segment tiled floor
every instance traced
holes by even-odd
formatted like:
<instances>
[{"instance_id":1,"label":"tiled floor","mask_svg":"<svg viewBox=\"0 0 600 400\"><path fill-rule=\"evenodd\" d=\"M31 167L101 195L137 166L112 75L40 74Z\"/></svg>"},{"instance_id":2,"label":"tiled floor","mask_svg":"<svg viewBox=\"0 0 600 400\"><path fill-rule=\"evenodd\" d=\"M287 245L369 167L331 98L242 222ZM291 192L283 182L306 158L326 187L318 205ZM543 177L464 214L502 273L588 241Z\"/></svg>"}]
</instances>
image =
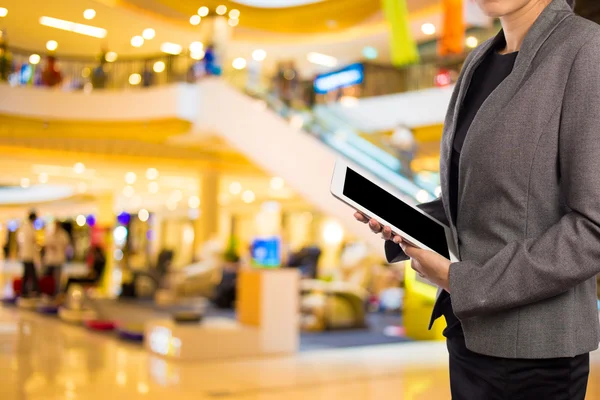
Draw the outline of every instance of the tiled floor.
<instances>
[{"instance_id":1,"label":"tiled floor","mask_svg":"<svg viewBox=\"0 0 600 400\"><path fill-rule=\"evenodd\" d=\"M234 362L190 363L168 362L150 355L139 346L123 343L108 335L93 334L79 327L66 325L55 319L13 309L0 308L0 400L45 400L70 399L99 400L163 399L290 400L304 399L385 400L448 399L447 355L443 343L416 343L302 353L295 357ZM600 353L593 354L593 368L588 399L600 399Z\"/></svg>"}]
</instances>

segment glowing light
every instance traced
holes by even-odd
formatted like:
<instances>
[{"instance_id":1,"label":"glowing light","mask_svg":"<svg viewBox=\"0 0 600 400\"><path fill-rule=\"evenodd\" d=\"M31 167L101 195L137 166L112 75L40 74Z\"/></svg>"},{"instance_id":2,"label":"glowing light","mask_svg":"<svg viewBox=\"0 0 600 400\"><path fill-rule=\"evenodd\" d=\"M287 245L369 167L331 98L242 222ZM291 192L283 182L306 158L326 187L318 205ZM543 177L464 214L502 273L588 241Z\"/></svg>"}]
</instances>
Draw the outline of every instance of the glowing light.
<instances>
[{"instance_id":1,"label":"glowing light","mask_svg":"<svg viewBox=\"0 0 600 400\"><path fill-rule=\"evenodd\" d=\"M115 249L113 253L114 259L117 261L121 261L123 258L123 251L120 249Z\"/></svg>"},{"instance_id":2,"label":"glowing light","mask_svg":"<svg viewBox=\"0 0 600 400\"><path fill-rule=\"evenodd\" d=\"M267 54L265 50L261 49L257 49L253 51L252 56L255 61L264 61L266 58Z\"/></svg>"},{"instance_id":3,"label":"glowing light","mask_svg":"<svg viewBox=\"0 0 600 400\"><path fill-rule=\"evenodd\" d=\"M229 17L233 19L239 19L240 15L240 11L236 9L232 9L229 13Z\"/></svg>"},{"instance_id":4,"label":"glowing light","mask_svg":"<svg viewBox=\"0 0 600 400\"><path fill-rule=\"evenodd\" d=\"M138 85L141 81L141 75L137 73L136 73L129 75L129 83L132 85Z\"/></svg>"},{"instance_id":5,"label":"glowing light","mask_svg":"<svg viewBox=\"0 0 600 400\"><path fill-rule=\"evenodd\" d=\"M85 193L87 190L87 184L84 182L80 182L79 184L78 182L77 189L78 193Z\"/></svg>"},{"instance_id":6,"label":"glowing light","mask_svg":"<svg viewBox=\"0 0 600 400\"><path fill-rule=\"evenodd\" d=\"M466 46L469 48L475 48L478 46L479 42L479 41L476 37L472 36L469 36L466 40Z\"/></svg>"},{"instance_id":7,"label":"glowing light","mask_svg":"<svg viewBox=\"0 0 600 400\"><path fill-rule=\"evenodd\" d=\"M364 46L362 53L365 58L371 60L375 59L378 57L378 53L377 49L371 46L366 46L365 48Z\"/></svg>"},{"instance_id":8,"label":"glowing light","mask_svg":"<svg viewBox=\"0 0 600 400\"><path fill-rule=\"evenodd\" d=\"M147 28L143 30L142 37L146 40L151 40L155 37L156 33L154 29L151 28Z\"/></svg>"},{"instance_id":9,"label":"glowing light","mask_svg":"<svg viewBox=\"0 0 600 400\"><path fill-rule=\"evenodd\" d=\"M430 196L425 190L420 190L416 195L416 199L421 203L427 202L429 200Z\"/></svg>"},{"instance_id":10,"label":"glowing light","mask_svg":"<svg viewBox=\"0 0 600 400\"><path fill-rule=\"evenodd\" d=\"M131 185L135 183L137 179L137 175L133 172L127 172L125 175L125 182L129 185Z\"/></svg>"},{"instance_id":11,"label":"glowing light","mask_svg":"<svg viewBox=\"0 0 600 400\"><path fill-rule=\"evenodd\" d=\"M20 186L23 188L27 188L30 187L30 179L28 178L22 178L20 182Z\"/></svg>"},{"instance_id":12,"label":"glowing light","mask_svg":"<svg viewBox=\"0 0 600 400\"><path fill-rule=\"evenodd\" d=\"M182 200L183 196L183 194L181 190L177 190L175 191L174 191L171 197L173 201L177 202Z\"/></svg>"},{"instance_id":13,"label":"glowing light","mask_svg":"<svg viewBox=\"0 0 600 400\"><path fill-rule=\"evenodd\" d=\"M146 178L149 180L155 180L158 178L159 174L158 170L155 168L148 168L146 172Z\"/></svg>"},{"instance_id":14,"label":"glowing light","mask_svg":"<svg viewBox=\"0 0 600 400\"><path fill-rule=\"evenodd\" d=\"M239 24L239 20L237 19L229 19L228 22L229 26L234 27L238 25Z\"/></svg>"},{"instance_id":15,"label":"glowing light","mask_svg":"<svg viewBox=\"0 0 600 400\"><path fill-rule=\"evenodd\" d=\"M242 193L242 201L245 203L249 204L255 201L255 196L254 192L250 190L247 190Z\"/></svg>"},{"instance_id":16,"label":"glowing light","mask_svg":"<svg viewBox=\"0 0 600 400\"><path fill-rule=\"evenodd\" d=\"M154 72L159 73L163 72L165 69L165 63L162 61L158 61L154 63L153 68Z\"/></svg>"},{"instance_id":17,"label":"glowing light","mask_svg":"<svg viewBox=\"0 0 600 400\"><path fill-rule=\"evenodd\" d=\"M199 25L201 21L201 17L198 15L192 15L189 20L190 24L195 26Z\"/></svg>"},{"instance_id":18,"label":"glowing light","mask_svg":"<svg viewBox=\"0 0 600 400\"><path fill-rule=\"evenodd\" d=\"M96 223L96 219L94 215L93 214L89 214L86 219L86 223L91 227L93 227Z\"/></svg>"},{"instance_id":19,"label":"glowing light","mask_svg":"<svg viewBox=\"0 0 600 400\"><path fill-rule=\"evenodd\" d=\"M7 13L8 15L8 10L6 8L0 7L0 17L6 17Z\"/></svg>"},{"instance_id":20,"label":"glowing light","mask_svg":"<svg viewBox=\"0 0 600 400\"><path fill-rule=\"evenodd\" d=\"M240 194L242 190L242 185L238 182L232 182L229 187L229 190L231 194L236 195Z\"/></svg>"},{"instance_id":21,"label":"glowing light","mask_svg":"<svg viewBox=\"0 0 600 400\"><path fill-rule=\"evenodd\" d=\"M197 209L200 205L200 199L196 196L191 196L188 200L188 206L193 209Z\"/></svg>"},{"instance_id":22,"label":"glowing light","mask_svg":"<svg viewBox=\"0 0 600 400\"><path fill-rule=\"evenodd\" d=\"M440 197L442 193L442 189L441 186L438 186L435 190L434 192L436 197Z\"/></svg>"},{"instance_id":23,"label":"glowing light","mask_svg":"<svg viewBox=\"0 0 600 400\"><path fill-rule=\"evenodd\" d=\"M149 391L148 385L144 383L138 383L137 389L140 394L147 394Z\"/></svg>"},{"instance_id":24,"label":"glowing light","mask_svg":"<svg viewBox=\"0 0 600 400\"><path fill-rule=\"evenodd\" d=\"M239 57L239 58L234 59L232 63L233 68L237 70L241 70L245 68L247 64L246 60L243 58Z\"/></svg>"},{"instance_id":25,"label":"glowing light","mask_svg":"<svg viewBox=\"0 0 600 400\"><path fill-rule=\"evenodd\" d=\"M129 224L131 218L129 214L128 213L123 211L117 216L117 220L120 224L125 225Z\"/></svg>"},{"instance_id":26,"label":"glowing light","mask_svg":"<svg viewBox=\"0 0 600 400\"><path fill-rule=\"evenodd\" d=\"M311 52L307 54L307 60L314 64L323 66L328 67L334 67L338 65L338 60L334 57L327 55L315 52Z\"/></svg>"},{"instance_id":27,"label":"glowing light","mask_svg":"<svg viewBox=\"0 0 600 400\"><path fill-rule=\"evenodd\" d=\"M55 51L57 49L58 45L58 44L55 40L51 40L47 42L46 45L47 50L51 51Z\"/></svg>"},{"instance_id":28,"label":"glowing light","mask_svg":"<svg viewBox=\"0 0 600 400\"><path fill-rule=\"evenodd\" d=\"M204 17L208 15L209 14L209 10L208 7L204 6L203 6L198 9L198 15L202 17Z\"/></svg>"},{"instance_id":29,"label":"glowing light","mask_svg":"<svg viewBox=\"0 0 600 400\"><path fill-rule=\"evenodd\" d=\"M189 244L193 242L194 238L194 232L192 228L188 226L184 229L183 238L185 243Z\"/></svg>"},{"instance_id":30,"label":"glowing light","mask_svg":"<svg viewBox=\"0 0 600 400\"><path fill-rule=\"evenodd\" d=\"M113 233L113 237L117 245L122 244L124 243L126 239L128 234L128 229L124 226L119 226L114 229Z\"/></svg>"},{"instance_id":31,"label":"glowing light","mask_svg":"<svg viewBox=\"0 0 600 400\"><path fill-rule=\"evenodd\" d=\"M216 9L216 13L219 15L225 15L227 11L227 7L224 5L219 5Z\"/></svg>"},{"instance_id":32,"label":"glowing light","mask_svg":"<svg viewBox=\"0 0 600 400\"><path fill-rule=\"evenodd\" d=\"M80 214L76 218L76 222L78 226L83 227L86 223L86 218L85 216Z\"/></svg>"},{"instance_id":33,"label":"glowing light","mask_svg":"<svg viewBox=\"0 0 600 400\"><path fill-rule=\"evenodd\" d=\"M190 52L195 53L197 53L203 51L204 46L202 42L197 41L190 43L189 48Z\"/></svg>"},{"instance_id":34,"label":"glowing light","mask_svg":"<svg viewBox=\"0 0 600 400\"><path fill-rule=\"evenodd\" d=\"M127 377L126 373L121 371L121 372L118 373L116 379L117 383L121 386L123 386L125 385L127 381Z\"/></svg>"},{"instance_id":35,"label":"glowing light","mask_svg":"<svg viewBox=\"0 0 600 400\"><path fill-rule=\"evenodd\" d=\"M153 181L148 184L148 192L153 194L158 193L159 189L159 185L157 182Z\"/></svg>"},{"instance_id":36,"label":"glowing light","mask_svg":"<svg viewBox=\"0 0 600 400\"><path fill-rule=\"evenodd\" d=\"M116 52L110 51L111 52L107 52L105 56L105 60L108 62L113 62L117 60L118 56Z\"/></svg>"},{"instance_id":37,"label":"glowing light","mask_svg":"<svg viewBox=\"0 0 600 400\"><path fill-rule=\"evenodd\" d=\"M131 186L125 186L123 189L123 195L126 197L132 197L135 193L135 189Z\"/></svg>"},{"instance_id":38,"label":"glowing light","mask_svg":"<svg viewBox=\"0 0 600 400\"><path fill-rule=\"evenodd\" d=\"M342 227L338 223L333 221L329 221L324 225L322 233L322 237L326 244L331 245L338 245L342 242L344 234Z\"/></svg>"},{"instance_id":39,"label":"glowing light","mask_svg":"<svg viewBox=\"0 0 600 400\"><path fill-rule=\"evenodd\" d=\"M166 42L161 45L161 51L168 54L176 55L180 54L182 50L182 46L174 43Z\"/></svg>"},{"instance_id":40,"label":"glowing light","mask_svg":"<svg viewBox=\"0 0 600 400\"><path fill-rule=\"evenodd\" d=\"M38 54L31 54L29 58L29 63L33 65L37 65L40 62L41 58Z\"/></svg>"},{"instance_id":41,"label":"glowing light","mask_svg":"<svg viewBox=\"0 0 600 400\"><path fill-rule=\"evenodd\" d=\"M138 213L138 218L141 220L139 221L146 222L149 218L149 212L145 209L141 209Z\"/></svg>"},{"instance_id":42,"label":"glowing light","mask_svg":"<svg viewBox=\"0 0 600 400\"><path fill-rule=\"evenodd\" d=\"M43 219L39 218L34 221L34 227L36 230L40 230L44 227L44 223Z\"/></svg>"},{"instance_id":43,"label":"glowing light","mask_svg":"<svg viewBox=\"0 0 600 400\"><path fill-rule=\"evenodd\" d=\"M46 16L42 16L39 21L41 25L72 32L84 35L90 36L98 38L106 38L107 32L105 29L73 22L50 17Z\"/></svg>"},{"instance_id":44,"label":"glowing light","mask_svg":"<svg viewBox=\"0 0 600 400\"><path fill-rule=\"evenodd\" d=\"M291 127L297 130L299 130L303 128L304 124L304 120L302 116L297 114L291 117L289 121Z\"/></svg>"},{"instance_id":45,"label":"glowing light","mask_svg":"<svg viewBox=\"0 0 600 400\"><path fill-rule=\"evenodd\" d=\"M141 36L138 35L133 37L132 38L130 42L133 47L137 47L137 48L141 47L144 43L144 38Z\"/></svg>"},{"instance_id":46,"label":"glowing light","mask_svg":"<svg viewBox=\"0 0 600 400\"><path fill-rule=\"evenodd\" d=\"M39 174L38 179L40 183L44 184L48 182L48 174L44 172L43 172Z\"/></svg>"},{"instance_id":47,"label":"glowing light","mask_svg":"<svg viewBox=\"0 0 600 400\"><path fill-rule=\"evenodd\" d=\"M357 97L351 96L342 96L340 99L340 104L345 107L350 108L352 108L357 107L359 102Z\"/></svg>"},{"instance_id":48,"label":"glowing light","mask_svg":"<svg viewBox=\"0 0 600 400\"><path fill-rule=\"evenodd\" d=\"M434 24L430 23L426 23L421 26L421 28L422 32L426 35L434 35L436 32L436 28Z\"/></svg>"},{"instance_id":49,"label":"glowing light","mask_svg":"<svg viewBox=\"0 0 600 400\"><path fill-rule=\"evenodd\" d=\"M96 15L96 11L93 9L86 9L83 13L83 15L86 20L90 20L94 18Z\"/></svg>"},{"instance_id":50,"label":"glowing light","mask_svg":"<svg viewBox=\"0 0 600 400\"><path fill-rule=\"evenodd\" d=\"M204 51L200 51L200 52L191 53L191 58L195 60L201 60L205 57L205 53Z\"/></svg>"},{"instance_id":51,"label":"glowing light","mask_svg":"<svg viewBox=\"0 0 600 400\"><path fill-rule=\"evenodd\" d=\"M285 182L282 178L278 177L275 177L271 179L270 184L271 188L275 190L279 190L283 188L285 183Z\"/></svg>"}]
</instances>

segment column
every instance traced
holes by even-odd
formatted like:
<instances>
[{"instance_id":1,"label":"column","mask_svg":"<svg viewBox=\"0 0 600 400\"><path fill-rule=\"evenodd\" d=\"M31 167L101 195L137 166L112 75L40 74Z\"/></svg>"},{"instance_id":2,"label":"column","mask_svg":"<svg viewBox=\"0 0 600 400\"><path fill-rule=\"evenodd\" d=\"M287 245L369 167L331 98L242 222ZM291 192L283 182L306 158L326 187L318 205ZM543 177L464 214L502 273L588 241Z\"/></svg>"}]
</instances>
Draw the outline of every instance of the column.
<instances>
[{"instance_id":1,"label":"column","mask_svg":"<svg viewBox=\"0 0 600 400\"><path fill-rule=\"evenodd\" d=\"M96 199L97 203L96 210L96 222L92 230L91 244L100 246L105 250L106 263L103 280L100 287L103 294L111 297L116 296L121 284L120 273L115 269L113 230L115 226L116 216L114 210L114 199L112 193L100 195Z\"/></svg>"},{"instance_id":2,"label":"column","mask_svg":"<svg viewBox=\"0 0 600 400\"><path fill-rule=\"evenodd\" d=\"M439 43L438 52L441 57L463 53L465 41L465 28L463 0L443 0L443 11L444 15L442 36Z\"/></svg>"},{"instance_id":3,"label":"column","mask_svg":"<svg viewBox=\"0 0 600 400\"><path fill-rule=\"evenodd\" d=\"M218 232L219 218L219 206L218 202L219 188L219 177L217 173L213 171L206 171L201 174L200 181L200 200L199 211L194 223L194 254L198 255L205 242L215 237Z\"/></svg>"},{"instance_id":4,"label":"column","mask_svg":"<svg viewBox=\"0 0 600 400\"><path fill-rule=\"evenodd\" d=\"M420 58L417 45L412 36L406 0L382 0L383 11L390 26L390 41L392 58L392 62L394 66L398 67L419 62Z\"/></svg>"}]
</instances>

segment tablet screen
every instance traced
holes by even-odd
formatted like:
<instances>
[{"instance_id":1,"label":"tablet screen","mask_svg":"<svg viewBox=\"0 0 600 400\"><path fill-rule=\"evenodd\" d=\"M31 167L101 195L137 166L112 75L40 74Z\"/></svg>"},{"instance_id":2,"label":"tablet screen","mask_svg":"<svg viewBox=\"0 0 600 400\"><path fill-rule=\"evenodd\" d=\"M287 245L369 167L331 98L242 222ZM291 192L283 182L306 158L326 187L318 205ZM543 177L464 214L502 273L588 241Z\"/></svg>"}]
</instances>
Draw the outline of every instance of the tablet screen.
<instances>
[{"instance_id":1,"label":"tablet screen","mask_svg":"<svg viewBox=\"0 0 600 400\"><path fill-rule=\"evenodd\" d=\"M382 218L441 255L450 258L446 240L445 231L443 226L435 222L374 183L347 167L343 191L345 196Z\"/></svg>"}]
</instances>

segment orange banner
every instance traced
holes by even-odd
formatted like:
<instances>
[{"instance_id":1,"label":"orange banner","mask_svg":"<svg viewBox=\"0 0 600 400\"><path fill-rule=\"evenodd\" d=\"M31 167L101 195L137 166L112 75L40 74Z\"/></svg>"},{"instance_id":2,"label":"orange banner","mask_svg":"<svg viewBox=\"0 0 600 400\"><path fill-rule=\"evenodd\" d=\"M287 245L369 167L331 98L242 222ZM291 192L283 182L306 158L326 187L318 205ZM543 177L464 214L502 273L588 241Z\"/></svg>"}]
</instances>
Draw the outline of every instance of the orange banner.
<instances>
[{"instance_id":1,"label":"orange banner","mask_svg":"<svg viewBox=\"0 0 600 400\"><path fill-rule=\"evenodd\" d=\"M465 32L464 11L463 4L463 0L443 0L443 8L444 16L442 36L441 37L438 48L438 52L440 56L446 56L454 54L460 54L464 52Z\"/></svg>"}]
</instances>

